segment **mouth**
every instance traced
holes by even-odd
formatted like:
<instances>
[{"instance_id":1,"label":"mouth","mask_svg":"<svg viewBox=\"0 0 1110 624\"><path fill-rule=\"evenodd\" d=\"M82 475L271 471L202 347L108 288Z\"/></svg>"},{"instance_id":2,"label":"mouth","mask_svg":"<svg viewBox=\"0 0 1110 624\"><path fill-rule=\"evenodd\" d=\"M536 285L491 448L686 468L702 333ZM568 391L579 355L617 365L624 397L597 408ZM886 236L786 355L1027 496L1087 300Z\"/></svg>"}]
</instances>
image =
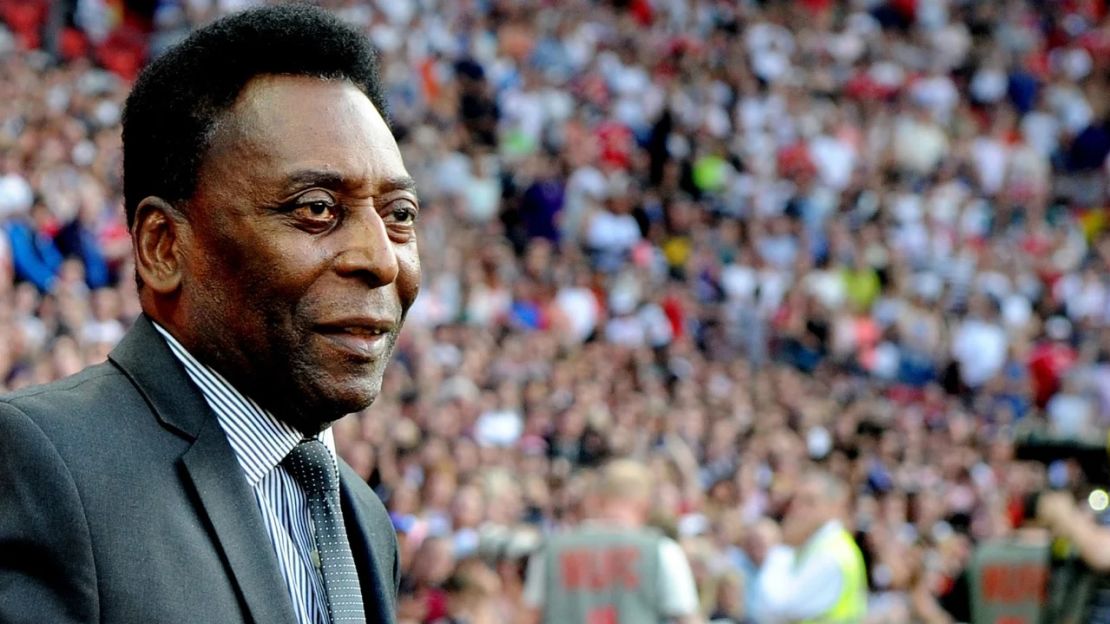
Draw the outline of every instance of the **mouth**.
<instances>
[{"instance_id":1,"label":"mouth","mask_svg":"<svg viewBox=\"0 0 1110 624\"><path fill-rule=\"evenodd\" d=\"M363 359L372 360L379 359L387 355L396 323L391 321L368 319L356 319L352 320L322 324L316 327L316 333L344 351Z\"/></svg>"}]
</instances>

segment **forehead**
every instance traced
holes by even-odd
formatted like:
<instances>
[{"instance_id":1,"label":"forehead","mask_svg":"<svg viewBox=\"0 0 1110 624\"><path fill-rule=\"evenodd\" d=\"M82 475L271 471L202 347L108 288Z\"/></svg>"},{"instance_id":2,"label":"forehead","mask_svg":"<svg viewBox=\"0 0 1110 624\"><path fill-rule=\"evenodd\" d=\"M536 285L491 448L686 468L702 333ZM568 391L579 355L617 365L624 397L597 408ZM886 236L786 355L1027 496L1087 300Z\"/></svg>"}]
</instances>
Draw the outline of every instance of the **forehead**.
<instances>
[{"instance_id":1,"label":"forehead","mask_svg":"<svg viewBox=\"0 0 1110 624\"><path fill-rule=\"evenodd\" d=\"M807 502L816 502L822 500L825 496L822 486L819 482L812 480L805 480L799 486L795 497L803 499Z\"/></svg>"},{"instance_id":2,"label":"forehead","mask_svg":"<svg viewBox=\"0 0 1110 624\"><path fill-rule=\"evenodd\" d=\"M230 155L237 170L246 174L264 172L277 177L307 168L329 170L339 173L372 178L403 174L404 168L396 141L381 115L363 92L346 80L328 80L305 76L263 75L251 80L215 130L207 158L209 162Z\"/></svg>"}]
</instances>

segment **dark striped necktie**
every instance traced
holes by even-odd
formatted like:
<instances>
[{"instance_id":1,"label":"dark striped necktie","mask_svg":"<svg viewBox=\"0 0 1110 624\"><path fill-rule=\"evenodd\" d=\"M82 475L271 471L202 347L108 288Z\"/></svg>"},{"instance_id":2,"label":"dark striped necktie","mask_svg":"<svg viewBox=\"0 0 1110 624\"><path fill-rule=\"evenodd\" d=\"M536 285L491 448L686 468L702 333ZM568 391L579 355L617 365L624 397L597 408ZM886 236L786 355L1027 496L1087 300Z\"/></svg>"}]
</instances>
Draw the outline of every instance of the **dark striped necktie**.
<instances>
[{"instance_id":1,"label":"dark striped necktie","mask_svg":"<svg viewBox=\"0 0 1110 624\"><path fill-rule=\"evenodd\" d=\"M334 624L365 623L365 614L357 570L344 526L340 503L336 465L327 447L318 439L307 439L299 443L281 463L301 486L307 496L309 508L314 526L315 551L312 558L323 579L330 620Z\"/></svg>"}]
</instances>

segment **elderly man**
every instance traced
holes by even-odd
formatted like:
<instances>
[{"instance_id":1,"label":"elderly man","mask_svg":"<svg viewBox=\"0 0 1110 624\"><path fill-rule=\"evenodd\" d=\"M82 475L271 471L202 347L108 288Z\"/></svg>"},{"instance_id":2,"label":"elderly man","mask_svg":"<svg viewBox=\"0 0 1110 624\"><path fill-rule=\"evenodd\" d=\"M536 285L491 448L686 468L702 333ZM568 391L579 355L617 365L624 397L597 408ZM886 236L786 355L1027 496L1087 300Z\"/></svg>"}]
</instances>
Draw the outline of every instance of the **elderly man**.
<instances>
[{"instance_id":1,"label":"elderly man","mask_svg":"<svg viewBox=\"0 0 1110 624\"><path fill-rule=\"evenodd\" d=\"M865 567L861 553L853 538L845 529L841 521L848 508L848 493L845 484L838 478L825 471L813 470L806 474L795 492L783 521L782 536L784 543L772 548L766 557L757 579L760 600L757 621L772 623L802 623L855 624L863 621L866 609L867 584Z\"/></svg>"},{"instance_id":2,"label":"elderly man","mask_svg":"<svg viewBox=\"0 0 1110 624\"><path fill-rule=\"evenodd\" d=\"M418 291L419 267L414 225L418 210L414 189L384 115L374 55L365 38L316 8L286 5L233 15L196 32L145 70L127 100L124 123L125 202L144 314L105 362L54 384L25 390L0 399L0 622L227 623L393 622L398 574L395 535L381 502L335 453L329 425L345 414L365 408L375 399L402 322Z\"/></svg>"}]
</instances>

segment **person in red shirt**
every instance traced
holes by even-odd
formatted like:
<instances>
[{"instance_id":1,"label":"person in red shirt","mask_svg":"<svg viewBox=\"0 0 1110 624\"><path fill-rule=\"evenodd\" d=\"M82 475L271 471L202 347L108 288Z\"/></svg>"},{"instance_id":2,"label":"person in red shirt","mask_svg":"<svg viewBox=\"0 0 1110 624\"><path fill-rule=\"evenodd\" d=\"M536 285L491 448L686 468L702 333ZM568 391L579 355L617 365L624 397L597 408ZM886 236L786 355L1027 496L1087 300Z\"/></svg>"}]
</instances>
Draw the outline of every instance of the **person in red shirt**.
<instances>
[{"instance_id":1,"label":"person in red shirt","mask_svg":"<svg viewBox=\"0 0 1110 624\"><path fill-rule=\"evenodd\" d=\"M1076 351L1069 342L1071 335L1071 325L1065 318L1056 316L1047 320L1045 324L1045 337L1031 350L1028 362L1028 366L1032 382L1035 404L1043 409L1050 398L1059 390L1062 377L1077 359Z\"/></svg>"}]
</instances>

